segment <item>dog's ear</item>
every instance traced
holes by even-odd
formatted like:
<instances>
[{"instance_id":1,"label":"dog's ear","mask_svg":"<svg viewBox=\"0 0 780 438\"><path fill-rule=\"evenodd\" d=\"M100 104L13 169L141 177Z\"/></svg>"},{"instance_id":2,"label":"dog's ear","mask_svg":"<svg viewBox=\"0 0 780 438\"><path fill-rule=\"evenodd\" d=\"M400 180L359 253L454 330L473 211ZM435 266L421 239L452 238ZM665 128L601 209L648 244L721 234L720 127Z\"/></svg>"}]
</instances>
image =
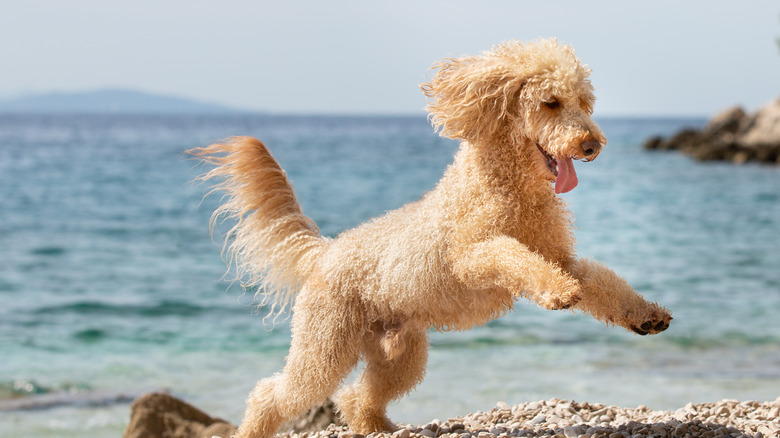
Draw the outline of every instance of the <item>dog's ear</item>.
<instances>
[{"instance_id":1,"label":"dog's ear","mask_svg":"<svg viewBox=\"0 0 780 438\"><path fill-rule=\"evenodd\" d=\"M431 68L437 72L432 80L421 85L421 89L429 99L426 109L434 126L443 136L462 139L475 143L481 138L490 137L496 134L509 122L513 120L518 110L518 100L526 76L513 69L513 65L507 63L489 52L478 56L455 58L444 58Z\"/></svg>"}]
</instances>

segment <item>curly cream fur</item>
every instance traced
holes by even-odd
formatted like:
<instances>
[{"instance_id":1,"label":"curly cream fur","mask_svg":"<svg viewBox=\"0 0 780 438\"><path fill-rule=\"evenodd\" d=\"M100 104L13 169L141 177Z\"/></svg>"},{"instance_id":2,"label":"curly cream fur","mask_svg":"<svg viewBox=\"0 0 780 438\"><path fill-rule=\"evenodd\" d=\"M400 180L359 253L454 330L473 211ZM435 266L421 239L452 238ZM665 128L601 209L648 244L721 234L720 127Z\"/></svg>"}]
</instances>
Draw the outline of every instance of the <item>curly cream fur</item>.
<instances>
[{"instance_id":1,"label":"curly cream fur","mask_svg":"<svg viewBox=\"0 0 780 438\"><path fill-rule=\"evenodd\" d=\"M525 297L548 309L574 309L641 334L657 333L667 328L672 317L665 308L646 301L605 265L575 256L571 216L551 185L555 178L544 157L593 160L607 141L590 116L595 100L587 69L581 66L572 49L551 39L531 43L507 42L479 55L440 61L432 81L422 85L433 123L443 135L463 140L454 160L434 189L418 200L345 232L332 240L319 237L315 224L303 215L284 173L259 140L243 137L193 151L217 167L203 177L226 179L217 188L226 192L227 200L216 212L236 221L229 250L248 282L279 293L277 303L290 304L296 291L290 352L282 374L260 381L248 398L246 414L237 436L267 438L284 421L334 393L360 358L366 362L366 369L353 385L339 392L338 407L355 434L395 428L385 414L387 404L411 390L424 377L427 354L427 329L465 330L510 312L516 299Z\"/></svg>"},{"instance_id":2,"label":"curly cream fur","mask_svg":"<svg viewBox=\"0 0 780 438\"><path fill-rule=\"evenodd\" d=\"M222 183L215 185L212 191L224 191L230 196L211 216L211 229L221 217L236 222L227 234L225 250L230 254L229 263L236 262L237 276L245 286L258 286L258 293L274 292L265 296L262 302L280 311L292 303L294 296L313 269L315 257L325 248L325 240L319 237L319 231L315 223L303 214L284 172L262 143L256 139L245 137L237 137L228 142L190 150L190 154L201 157L216 167L201 177L200 180L225 179Z\"/></svg>"}]
</instances>

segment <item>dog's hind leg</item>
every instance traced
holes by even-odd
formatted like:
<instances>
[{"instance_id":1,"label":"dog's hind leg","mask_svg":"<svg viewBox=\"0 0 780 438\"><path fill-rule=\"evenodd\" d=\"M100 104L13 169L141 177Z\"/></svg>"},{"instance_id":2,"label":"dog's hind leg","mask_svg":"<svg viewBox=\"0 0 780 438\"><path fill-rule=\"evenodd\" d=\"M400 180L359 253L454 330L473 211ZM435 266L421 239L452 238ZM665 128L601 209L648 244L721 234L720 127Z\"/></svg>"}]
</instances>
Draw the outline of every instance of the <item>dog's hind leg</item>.
<instances>
[{"instance_id":1,"label":"dog's hind leg","mask_svg":"<svg viewBox=\"0 0 780 438\"><path fill-rule=\"evenodd\" d=\"M302 413L335 392L339 385L357 363L359 356L361 334L365 327L359 302L351 303L343 299L322 299L304 288L298 298L292 320L292 340L287 362L282 373L260 381L248 397L245 416L236 434L237 438L267 438L273 435L282 423Z\"/></svg>"},{"instance_id":2,"label":"dog's hind leg","mask_svg":"<svg viewBox=\"0 0 780 438\"><path fill-rule=\"evenodd\" d=\"M396 323L390 327L379 323L371 335L364 338L364 356L367 363L364 371L353 385L344 389L337 398L337 404L342 415L352 432L366 435L372 432L396 430L385 414L388 403L406 394L423 379L427 362L428 340L426 330L416 327L399 327Z\"/></svg>"}]
</instances>

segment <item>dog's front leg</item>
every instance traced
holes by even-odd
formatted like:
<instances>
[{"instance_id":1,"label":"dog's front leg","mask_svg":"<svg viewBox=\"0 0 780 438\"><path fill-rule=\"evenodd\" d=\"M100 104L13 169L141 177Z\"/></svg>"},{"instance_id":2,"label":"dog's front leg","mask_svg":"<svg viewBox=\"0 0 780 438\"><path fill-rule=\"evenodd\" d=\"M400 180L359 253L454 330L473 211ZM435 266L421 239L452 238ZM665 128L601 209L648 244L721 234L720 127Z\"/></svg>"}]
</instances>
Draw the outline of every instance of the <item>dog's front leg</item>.
<instances>
[{"instance_id":1,"label":"dog's front leg","mask_svg":"<svg viewBox=\"0 0 780 438\"><path fill-rule=\"evenodd\" d=\"M545 308L555 310L571 307L580 300L580 287L579 282L554 263L552 263L517 240L508 236L496 236L482 241L452 246L449 253L449 259L457 278L468 287L474 289L484 289L498 287L508 289L514 296L526 296Z\"/></svg>"},{"instance_id":2,"label":"dog's front leg","mask_svg":"<svg viewBox=\"0 0 780 438\"><path fill-rule=\"evenodd\" d=\"M656 303L647 301L638 293L622 278L609 268L598 262L586 259L576 259L569 268L572 275L579 280L582 287L581 299L575 308L585 312L597 319L610 324L616 324L642 335L658 333L668 328L672 318L670 312Z\"/></svg>"}]
</instances>

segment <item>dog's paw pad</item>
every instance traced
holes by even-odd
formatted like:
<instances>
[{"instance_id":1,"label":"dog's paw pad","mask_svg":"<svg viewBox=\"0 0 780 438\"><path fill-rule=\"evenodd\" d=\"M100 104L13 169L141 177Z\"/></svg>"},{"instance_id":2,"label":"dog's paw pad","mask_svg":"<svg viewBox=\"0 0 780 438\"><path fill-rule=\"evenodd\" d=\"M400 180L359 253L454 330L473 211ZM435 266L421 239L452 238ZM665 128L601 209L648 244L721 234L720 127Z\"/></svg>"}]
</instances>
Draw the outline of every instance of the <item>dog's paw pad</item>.
<instances>
[{"instance_id":1,"label":"dog's paw pad","mask_svg":"<svg viewBox=\"0 0 780 438\"><path fill-rule=\"evenodd\" d=\"M640 335L644 336L650 334L657 334L667 329L670 325L670 323L673 318L667 312L660 312L652 316L651 319L644 322L638 326L631 326L631 330Z\"/></svg>"},{"instance_id":2,"label":"dog's paw pad","mask_svg":"<svg viewBox=\"0 0 780 438\"><path fill-rule=\"evenodd\" d=\"M653 329L652 322L648 321L644 323L639 327L634 326L633 325L632 330L636 333L643 336L649 334L651 329L652 327Z\"/></svg>"},{"instance_id":3,"label":"dog's paw pad","mask_svg":"<svg viewBox=\"0 0 780 438\"><path fill-rule=\"evenodd\" d=\"M670 323L670 321L659 321L653 328L656 332L660 332L665 330L669 327Z\"/></svg>"}]
</instances>

